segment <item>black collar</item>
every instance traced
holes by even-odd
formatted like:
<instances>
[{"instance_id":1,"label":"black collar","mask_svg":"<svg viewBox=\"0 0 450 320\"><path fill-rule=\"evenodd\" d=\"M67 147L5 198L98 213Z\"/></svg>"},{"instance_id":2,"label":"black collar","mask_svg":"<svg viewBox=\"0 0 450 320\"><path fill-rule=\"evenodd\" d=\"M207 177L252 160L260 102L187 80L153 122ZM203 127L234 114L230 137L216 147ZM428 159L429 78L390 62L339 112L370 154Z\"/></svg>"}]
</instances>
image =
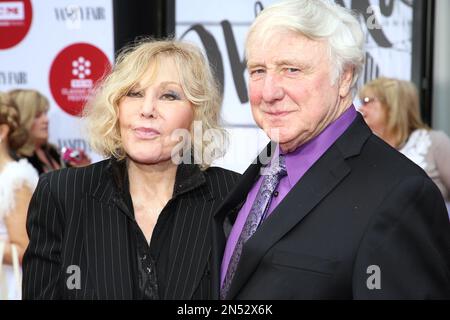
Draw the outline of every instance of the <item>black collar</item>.
<instances>
[{"instance_id":1,"label":"black collar","mask_svg":"<svg viewBox=\"0 0 450 320\"><path fill-rule=\"evenodd\" d=\"M206 178L204 172L200 170L199 166L194 164L179 164L177 169L173 194L173 198L181 195L203 186L206 182ZM115 189L118 194L129 194L129 184L126 160L118 160L114 158L111 158L108 165L108 171L112 178Z\"/></svg>"}]
</instances>

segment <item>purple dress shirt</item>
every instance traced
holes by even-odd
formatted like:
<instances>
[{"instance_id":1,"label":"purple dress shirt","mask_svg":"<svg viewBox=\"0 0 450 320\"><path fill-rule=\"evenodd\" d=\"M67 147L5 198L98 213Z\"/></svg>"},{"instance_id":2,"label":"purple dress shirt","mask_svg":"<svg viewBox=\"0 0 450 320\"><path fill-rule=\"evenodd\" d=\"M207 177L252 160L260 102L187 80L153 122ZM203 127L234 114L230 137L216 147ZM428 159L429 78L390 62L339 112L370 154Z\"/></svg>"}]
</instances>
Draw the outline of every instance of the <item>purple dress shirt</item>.
<instances>
[{"instance_id":1,"label":"purple dress shirt","mask_svg":"<svg viewBox=\"0 0 450 320\"><path fill-rule=\"evenodd\" d=\"M300 146L294 151L285 155L287 175L280 180L277 190L279 195L272 198L267 215L268 217L288 193L307 171L326 151L343 133L350 125L357 115L356 110L352 104L344 113L317 136L309 141L305 144ZM258 180L254 185L248 194L245 202L238 215L228 238L221 266L221 286L222 286L231 257L240 234L257 194L263 179L260 176Z\"/></svg>"}]
</instances>

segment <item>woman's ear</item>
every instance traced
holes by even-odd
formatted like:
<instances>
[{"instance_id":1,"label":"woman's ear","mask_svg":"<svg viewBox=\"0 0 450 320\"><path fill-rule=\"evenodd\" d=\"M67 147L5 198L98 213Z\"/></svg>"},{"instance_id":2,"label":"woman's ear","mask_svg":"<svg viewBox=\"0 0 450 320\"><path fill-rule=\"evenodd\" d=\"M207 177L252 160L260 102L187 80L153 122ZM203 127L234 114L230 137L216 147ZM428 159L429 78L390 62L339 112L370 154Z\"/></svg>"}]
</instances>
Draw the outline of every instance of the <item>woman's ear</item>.
<instances>
[{"instance_id":1,"label":"woman's ear","mask_svg":"<svg viewBox=\"0 0 450 320\"><path fill-rule=\"evenodd\" d=\"M0 127L0 139L2 140L6 140L7 137L9 133L10 129L8 125L6 124L1 124Z\"/></svg>"}]
</instances>

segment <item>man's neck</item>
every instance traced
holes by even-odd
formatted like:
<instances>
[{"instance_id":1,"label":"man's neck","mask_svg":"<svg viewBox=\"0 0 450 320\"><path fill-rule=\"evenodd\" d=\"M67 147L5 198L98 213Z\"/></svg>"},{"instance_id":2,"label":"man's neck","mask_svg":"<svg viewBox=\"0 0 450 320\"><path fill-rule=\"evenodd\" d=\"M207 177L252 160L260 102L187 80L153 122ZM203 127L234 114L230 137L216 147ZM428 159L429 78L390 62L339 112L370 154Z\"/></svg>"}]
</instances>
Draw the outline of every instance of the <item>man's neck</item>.
<instances>
[{"instance_id":1,"label":"man's neck","mask_svg":"<svg viewBox=\"0 0 450 320\"><path fill-rule=\"evenodd\" d=\"M352 106L352 98L350 94L345 97L340 99L336 103L336 105L330 113L324 118L322 123L318 125L316 132L315 132L307 137L298 137L298 139L290 141L284 144L280 144L280 148L283 153L287 153L291 152L295 150L300 146L308 142L312 139L316 137L332 123L344 114L348 109L348 108Z\"/></svg>"}]
</instances>

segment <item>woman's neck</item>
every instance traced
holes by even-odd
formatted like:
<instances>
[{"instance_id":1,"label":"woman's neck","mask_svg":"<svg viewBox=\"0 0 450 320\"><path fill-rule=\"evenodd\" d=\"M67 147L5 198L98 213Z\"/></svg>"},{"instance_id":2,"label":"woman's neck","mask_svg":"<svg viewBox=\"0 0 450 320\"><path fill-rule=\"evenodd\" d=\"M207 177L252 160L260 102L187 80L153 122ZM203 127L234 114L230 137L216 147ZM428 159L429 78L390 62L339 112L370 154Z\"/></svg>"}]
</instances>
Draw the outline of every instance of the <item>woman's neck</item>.
<instances>
[{"instance_id":1,"label":"woman's neck","mask_svg":"<svg viewBox=\"0 0 450 320\"><path fill-rule=\"evenodd\" d=\"M173 192L175 181L177 166L170 160L161 163L148 165L149 164L143 164L137 163L131 160L127 160L127 167L130 185L130 193L133 195L139 195L147 197L166 197L170 198Z\"/></svg>"},{"instance_id":2,"label":"woman's neck","mask_svg":"<svg viewBox=\"0 0 450 320\"><path fill-rule=\"evenodd\" d=\"M398 144L396 135L393 134L389 132L385 132L382 136L382 139L386 142L391 146L396 149L399 147Z\"/></svg>"},{"instance_id":3,"label":"woman's neck","mask_svg":"<svg viewBox=\"0 0 450 320\"><path fill-rule=\"evenodd\" d=\"M44 148L45 143L39 142L35 142L35 150L43 150L43 146Z\"/></svg>"},{"instance_id":4,"label":"woman's neck","mask_svg":"<svg viewBox=\"0 0 450 320\"><path fill-rule=\"evenodd\" d=\"M7 147L3 144L1 145L0 146L0 172L2 169L7 163L12 162L15 160L12 158L7 150Z\"/></svg>"}]
</instances>

